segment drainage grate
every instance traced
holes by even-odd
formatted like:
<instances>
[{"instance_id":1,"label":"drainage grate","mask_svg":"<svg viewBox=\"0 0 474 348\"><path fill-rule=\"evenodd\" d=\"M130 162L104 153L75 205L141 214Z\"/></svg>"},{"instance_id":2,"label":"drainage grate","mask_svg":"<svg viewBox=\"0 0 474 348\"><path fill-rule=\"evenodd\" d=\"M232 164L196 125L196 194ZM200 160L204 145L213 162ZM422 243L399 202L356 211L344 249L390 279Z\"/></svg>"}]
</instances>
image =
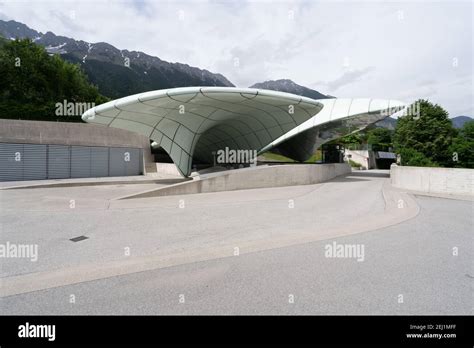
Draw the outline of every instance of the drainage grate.
<instances>
[{"instance_id":1,"label":"drainage grate","mask_svg":"<svg viewBox=\"0 0 474 348\"><path fill-rule=\"evenodd\" d=\"M70 239L70 241L74 242L78 242L89 238L87 237L82 235L82 236L75 237Z\"/></svg>"}]
</instances>

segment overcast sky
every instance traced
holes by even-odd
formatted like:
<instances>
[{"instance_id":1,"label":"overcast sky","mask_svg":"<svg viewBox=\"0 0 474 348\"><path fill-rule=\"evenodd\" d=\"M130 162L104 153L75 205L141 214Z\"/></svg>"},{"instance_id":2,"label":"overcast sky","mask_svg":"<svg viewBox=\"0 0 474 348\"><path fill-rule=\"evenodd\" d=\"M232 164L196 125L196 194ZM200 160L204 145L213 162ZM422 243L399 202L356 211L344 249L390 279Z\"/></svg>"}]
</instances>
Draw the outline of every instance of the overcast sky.
<instances>
[{"instance_id":1,"label":"overcast sky","mask_svg":"<svg viewBox=\"0 0 474 348\"><path fill-rule=\"evenodd\" d=\"M0 19L19 21L38 31L54 33L90 42L105 41L121 49L142 51L168 61L185 63L222 74L238 87L246 87L265 80L287 78L297 83L337 97L364 97L398 99L407 102L420 98L426 98L446 108L452 117L460 115L474 116L473 55L473 1L418 1L414 2L342 1L230 1L101 1L8 1L0 0Z\"/></svg>"}]
</instances>

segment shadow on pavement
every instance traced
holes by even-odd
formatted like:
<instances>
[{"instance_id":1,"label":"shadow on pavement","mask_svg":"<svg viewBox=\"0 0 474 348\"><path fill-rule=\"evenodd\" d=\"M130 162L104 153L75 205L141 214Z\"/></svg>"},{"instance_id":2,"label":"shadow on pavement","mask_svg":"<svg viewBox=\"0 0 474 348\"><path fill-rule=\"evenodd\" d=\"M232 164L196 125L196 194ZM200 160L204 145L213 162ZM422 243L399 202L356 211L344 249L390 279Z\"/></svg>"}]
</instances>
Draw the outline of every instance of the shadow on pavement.
<instances>
[{"instance_id":1,"label":"shadow on pavement","mask_svg":"<svg viewBox=\"0 0 474 348\"><path fill-rule=\"evenodd\" d=\"M339 183L348 182L357 182L366 181L370 181L370 179L356 178L352 177L352 175L351 174L347 174L347 176L342 176L332 179L325 182L341 182ZM323 182L321 183L326 183L324 182Z\"/></svg>"},{"instance_id":2,"label":"shadow on pavement","mask_svg":"<svg viewBox=\"0 0 474 348\"><path fill-rule=\"evenodd\" d=\"M385 172L380 172L362 171L354 171L349 175L353 176L362 177L379 177L388 178L390 177L390 173L389 171Z\"/></svg>"}]
</instances>

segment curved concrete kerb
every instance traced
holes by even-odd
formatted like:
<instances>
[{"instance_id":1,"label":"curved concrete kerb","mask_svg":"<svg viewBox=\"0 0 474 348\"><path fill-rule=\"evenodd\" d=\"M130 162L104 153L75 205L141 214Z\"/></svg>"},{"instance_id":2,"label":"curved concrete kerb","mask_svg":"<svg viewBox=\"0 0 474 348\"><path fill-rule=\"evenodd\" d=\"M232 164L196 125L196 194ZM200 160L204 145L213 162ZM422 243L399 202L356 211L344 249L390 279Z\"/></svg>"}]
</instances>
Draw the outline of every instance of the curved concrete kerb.
<instances>
[{"instance_id":1,"label":"curved concrete kerb","mask_svg":"<svg viewBox=\"0 0 474 348\"><path fill-rule=\"evenodd\" d=\"M348 174L351 170L349 165L345 163L336 163L334 164L305 164L265 166L252 167L227 171L216 173L211 176L184 183L173 185L163 188L150 190L139 193L118 198L119 199L144 198L163 196L229 191L264 188L315 184L323 182L344 174Z\"/></svg>"}]
</instances>

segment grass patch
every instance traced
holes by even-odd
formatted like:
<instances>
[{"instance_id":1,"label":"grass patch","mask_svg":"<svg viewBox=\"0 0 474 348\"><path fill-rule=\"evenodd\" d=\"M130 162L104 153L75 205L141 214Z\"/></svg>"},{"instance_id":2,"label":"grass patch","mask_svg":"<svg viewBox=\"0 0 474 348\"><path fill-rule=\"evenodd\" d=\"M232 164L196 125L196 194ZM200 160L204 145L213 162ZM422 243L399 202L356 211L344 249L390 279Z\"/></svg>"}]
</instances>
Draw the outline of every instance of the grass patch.
<instances>
[{"instance_id":1,"label":"grass patch","mask_svg":"<svg viewBox=\"0 0 474 348\"><path fill-rule=\"evenodd\" d=\"M270 152L266 152L266 153L260 155L261 160L264 161L287 162L295 163L299 161L297 161L282 155ZM305 163L314 163L322 160L322 154L321 150L317 150L309 159L304 162Z\"/></svg>"},{"instance_id":2,"label":"grass patch","mask_svg":"<svg viewBox=\"0 0 474 348\"><path fill-rule=\"evenodd\" d=\"M262 161L268 161L287 162L296 162L296 161L285 156L278 154L276 154L271 152L267 152L259 156L264 160Z\"/></svg>"}]
</instances>

